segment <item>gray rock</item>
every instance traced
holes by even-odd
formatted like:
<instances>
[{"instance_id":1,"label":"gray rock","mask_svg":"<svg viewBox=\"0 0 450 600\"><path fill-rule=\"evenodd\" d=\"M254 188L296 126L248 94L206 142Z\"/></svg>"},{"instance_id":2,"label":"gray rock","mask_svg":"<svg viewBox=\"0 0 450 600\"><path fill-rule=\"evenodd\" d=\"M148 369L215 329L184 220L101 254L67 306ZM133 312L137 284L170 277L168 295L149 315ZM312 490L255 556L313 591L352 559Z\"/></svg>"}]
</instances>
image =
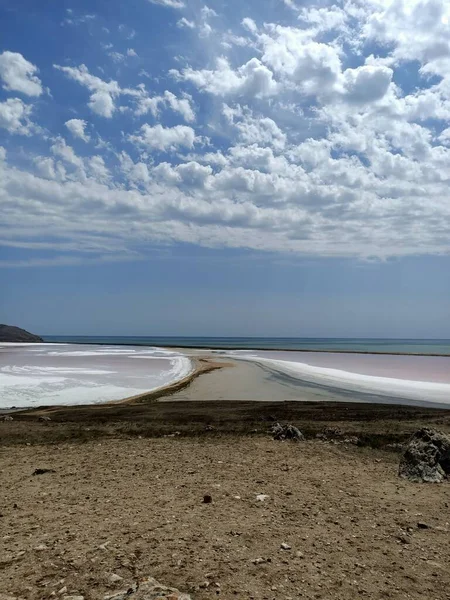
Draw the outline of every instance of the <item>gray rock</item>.
<instances>
[{"instance_id":1,"label":"gray rock","mask_svg":"<svg viewBox=\"0 0 450 600\"><path fill-rule=\"evenodd\" d=\"M305 440L305 438L301 431L296 427L290 424L283 425L279 423L275 423L271 428L271 432L274 440L288 440L301 441Z\"/></svg>"},{"instance_id":2,"label":"gray rock","mask_svg":"<svg viewBox=\"0 0 450 600\"><path fill-rule=\"evenodd\" d=\"M422 428L415 433L409 441L400 462L399 469L399 476L414 482L420 482L441 483L450 473L450 436L442 432L429 428Z\"/></svg>"},{"instance_id":3,"label":"gray rock","mask_svg":"<svg viewBox=\"0 0 450 600\"><path fill-rule=\"evenodd\" d=\"M9 415L5 415L1 417L1 420L6 422L9 421L13 421L13 417L12 417Z\"/></svg>"},{"instance_id":4,"label":"gray rock","mask_svg":"<svg viewBox=\"0 0 450 600\"><path fill-rule=\"evenodd\" d=\"M104 600L191 600L190 595L183 593L176 589L165 586L161 584L152 577L148 577L139 581L127 590L109 596L105 596Z\"/></svg>"}]
</instances>

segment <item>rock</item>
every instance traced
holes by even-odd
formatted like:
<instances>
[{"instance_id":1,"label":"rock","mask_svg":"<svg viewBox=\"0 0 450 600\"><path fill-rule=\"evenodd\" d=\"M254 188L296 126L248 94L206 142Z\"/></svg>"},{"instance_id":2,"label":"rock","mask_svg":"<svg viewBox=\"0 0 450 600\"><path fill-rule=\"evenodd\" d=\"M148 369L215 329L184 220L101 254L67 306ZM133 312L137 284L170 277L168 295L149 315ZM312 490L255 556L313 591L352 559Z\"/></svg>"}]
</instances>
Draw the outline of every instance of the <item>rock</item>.
<instances>
[{"instance_id":1,"label":"rock","mask_svg":"<svg viewBox=\"0 0 450 600\"><path fill-rule=\"evenodd\" d=\"M423 522L418 522L417 525L418 528L421 529L429 529L431 528L430 525L427 524Z\"/></svg>"},{"instance_id":2,"label":"rock","mask_svg":"<svg viewBox=\"0 0 450 600\"><path fill-rule=\"evenodd\" d=\"M41 422L50 422L51 420L51 418L47 416L41 416L37 419Z\"/></svg>"},{"instance_id":3,"label":"rock","mask_svg":"<svg viewBox=\"0 0 450 600\"><path fill-rule=\"evenodd\" d=\"M298 428L290 424L283 425L277 422L272 426L271 431L274 440L288 440L301 441L306 440L304 436Z\"/></svg>"},{"instance_id":4,"label":"rock","mask_svg":"<svg viewBox=\"0 0 450 600\"><path fill-rule=\"evenodd\" d=\"M259 501L263 502L268 499L269 499L269 496L266 494L259 494L257 495L256 496L256 500Z\"/></svg>"},{"instance_id":5,"label":"rock","mask_svg":"<svg viewBox=\"0 0 450 600\"><path fill-rule=\"evenodd\" d=\"M450 473L450 436L442 432L429 428L422 428L415 433L409 441L407 445L399 466L399 476L414 482L420 482L441 483Z\"/></svg>"},{"instance_id":6,"label":"rock","mask_svg":"<svg viewBox=\"0 0 450 600\"><path fill-rule=\"evenodd\" d=\"M9 415L6 415L2 416L0 420L7 422L13 421L13 417L12 417Z\"/></svg>"},{"instance_id":7,"label":"rock","mask_svg":"<svg viewBox=\"0 0 450 600\"><path fill-rule=\"evenodd\" d=\"M281 544L281 549L284 550L290 550L291 548L291 547L288 543L284 542L282 543Z\"/></svg>"},{"instance_id":8,"label":"rock","mask_svg":"<svg viewBox=\"0 0 450 600\"><path fill-rule=\"evenodd\" d=\"M205 494L203 498L203 503L208 504L208 503L212 503L212 496L208 494Z\"/></svg>"},{"instance_id":9,"label":"rock","mask_svg":"<svg viewBox=\"0 0 450 600\"><path fill-rule=\"evenodd\" d=\"M263 557L259 557L257 558L252 560L251 562L256 565L263 564L267 562L266 559L262 558Z\"/></svg>"},{"instance_id":10,"label":"rock","mask_svg":"<svg viewBox=\"0 0 450 600\"><path fill-rule=\"evenodd\" d=\"M109 576L109 582L114 584L119 582L123 581L123 577L122 577L119 575L114 573Z\"/></svg>"},{"instance_id":11,"label":"rock","mask_svg":"<svg viewBox=\"0 0 450 600\"><path fill-rule=\"evenodd\" d=\"M165 586L161 584L152 577L148 577L141 580L125 591L123 591L113 595L105 596L104 600L191 600L190 595L183 593L176 589Z\"/></svg>"},{"instance_id":12,"label":"rock","mask_svg":"<svg viewBox=\"0 0 450 600\"><path fill-rule=\"evenodd\" d=\"M42 338L36 335L32 334L25 330L15 326L11 326L3 324L0 324L0 342L13 342L32 343L36 343L43 342Z\"/></svg>"},{"instance_id":13,"label":"rock","mask_svg":"<svg viewBox=\"0 0 450 600\"><path fill-rule=\"evenodd\" d=\"M411 539L408 536L404 535L400 535L398 538L399 541L404 544L409 544L411 543Z\"/></svg>"},{"instance_id":14,"label":"rock","mask_svg":"<svg viewBox=\"0 0 450 600\"><path fill-rule=\"evenodd\" d=\"M37 546L36 546L33 548L34 550L39 552L47 550L48 548L45 544L41 544Z\"/></svg>"},{"instance_id":15,"label":"rock","mask_svg":"<svg viewBox=\"0 0 450 600\"><path fill-rule=\"evenodd\" d=\"M52 469L41 468L37 468L32 474L33 476L40 475L48 473L55 473L56 471Z\"/></svg>"},{"instance_id":16,"label":"rock","mask_svg":"<svg viewBox=\"0 0 450 600\"><path fill-rule=\"evenodd\" d=\"M69 596L65 596L64 595L63 600L84 600L84 596L78 595L70 595Z\"/></svg>"}]
</instances>

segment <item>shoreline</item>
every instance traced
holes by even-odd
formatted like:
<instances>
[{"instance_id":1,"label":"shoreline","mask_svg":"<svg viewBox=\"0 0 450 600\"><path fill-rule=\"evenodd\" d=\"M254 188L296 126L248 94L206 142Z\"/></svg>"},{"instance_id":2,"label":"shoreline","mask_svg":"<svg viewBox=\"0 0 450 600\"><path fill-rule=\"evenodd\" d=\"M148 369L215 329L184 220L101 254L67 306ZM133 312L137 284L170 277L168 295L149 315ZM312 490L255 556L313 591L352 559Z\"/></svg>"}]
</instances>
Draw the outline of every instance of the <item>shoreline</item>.
<instances>
[{"instance_id":1,"label":"shoreline","mask_svg":"<svg viewBox=\"0 0 450 600\"><path fill-rule=\"evenodd\" d=\"M137 347L156 347L164 349L172 349L208 351L208 350L219 351L267 351L300 352L305 353L309 352L318 353L375 355L398 356L411 356L450 357L450 353L431 353L409 352L395 352L354 350L334 349L330 350L326 349L288 348L275 346L270 348L258 346L247 347L235 346L228 346L226 347L213 345L203 346L172 344L163 343L165 345L157 346L151 344L119 342L102 342L70 341L66 342L58 341L44 341L43 344L63 344L84 345L107 346L114 345L114 346Z\"/></svg>"}]
</instances>

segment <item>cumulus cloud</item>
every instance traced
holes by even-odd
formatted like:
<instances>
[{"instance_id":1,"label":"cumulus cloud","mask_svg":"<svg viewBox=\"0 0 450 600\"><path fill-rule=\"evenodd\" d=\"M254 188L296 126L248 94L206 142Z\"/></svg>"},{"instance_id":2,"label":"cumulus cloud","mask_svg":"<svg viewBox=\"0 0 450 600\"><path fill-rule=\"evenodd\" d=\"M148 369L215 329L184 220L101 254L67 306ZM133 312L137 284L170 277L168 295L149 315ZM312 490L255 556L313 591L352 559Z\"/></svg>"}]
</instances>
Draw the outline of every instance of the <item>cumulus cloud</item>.
<instances>
[{"instance_id":1,"label":"cumulus cloud","mask_svg":"<svg viewBox=\"0 0 450 600\"><path fill-rule=\"evenodd\" d=\"M10 91L17 91L30 96L40 96L43 91L41 82L36 75L38 68L23 57L20 53L8 51L4 51L0 56L0 78L3 83L3 88Z\"/></svg>"},{"instance_id":2,"label":"cumulus cloud","mask_svg":"<svg viewBox=\"0 0 450 600\"><path fill-rule=\"evenodd\" d=\"M372 66L368 65L359 67L355 69L347 69L343 75L343 81L344 95L349 102L362 103L377 101L384 97L388 90L392 80L393 72L391 68L384 66Z\"/></svg>"},{"instance_id":3,"label":"cumulus cloud","mask_svg":"<svg viewBox=\"0 0 450 600\"><path fill-rule=\"evenodd\" d=\"M186 122L191 122L195 121L195 114L191 104L191 97L186 94L181 98L179 98L174 94L166 90L163 95L151 96L145 93L142 93L137 102L137 108L135 114L139 116L147 114L149 111L155 118L159 115L161 107L168 108L175 112L180 114Z\"/></svg>"},{"instance_id":4,"label":"cumulus cloud","mask_svg":"<svg viewBox=\"0 0 450 600\"><path fill-rule=\"evenodd\" d=\"M174 150L180 147L188 148L192 148L196 140L195 131L190 127L179 125L172 127L164 127L159 124L153 127L147 124L142 125L139 135L132 135L128 138L138 145L157 150L164 151L169 151Z\"/></svg>"},{"instance_id":5,"label":"cumulus cloud","mask_svg":"<svg viewBox=\"0 0 450 600\"><path fill-rule=\"evenodd\" d=\"M70 119L64 124L73 136L81 139L86 142L90 142L90 137L86 134L85 130L87 125L87 121L80 119Z\"/></svg>"},{"instance_id":6,"label":"cumulus cloud","mask_svg":"<svg viewBox=\"0 0 450 600\"><path fill-rule=\"evenodd\" d=\"M0 102L0 127L7 130L9 133L23 135L31 135L32 129L30 118L32 107L26 104L21 100L17 98L9 98L4 102Z\"/></svg>"},{"instance_id":7,"label":"cumulus cloud","mask_svg":"<svg viewBox=\"0 0 450 600\"><path fill-rule=\"evenodd\" d=\"M167 7L176 9L180 9L184 8L185 4L183 1L179 0L148 0L150 3Z\"/></svg>"},{"instance_id":8,"label":"cumulus cloud","mask_svg":"<svg viewBox=\"0 0 450 600\"><path fill-rule=\"evenodd\" d=\"M15 153L0 152L0 198L9 208L1 215L6 229L17 244L30 243L30 233L43 237L49 230L74 247L108 242L107 252L125 254L138 244L181 242L214 247L239 247L327 256L386 256L448 252L450 235L450 94L449 9L447 0L374 0L340 3L292 3L289 26L269 7L262 17L252 8L239 25L222 6L220 17L209 8L195 10L186 2L186 13L168 14L173 33L175 26L190 28L189 49L177 45L157 76L152 63L144 64L145 85L138 80L129 60L89 70L86 66L56 66L66 77L84 88L94 124L97 117L115 119L98 143L78 155L57 130L48 137L48 151L35 156L27 147L29 169L14 163ZM30 135L35 131L30 120L31 107L16 97L0 103L0 126L15 134ZM73 105L65 117L67 130L76 138L88 140L86 121L69 118L81 108ZM179 0L160 0L158 4L182 9ZM26 81L36 76L36 71L27 71Z\"/></svg>"},{"instance_id":9,"label":"cumulus cloud","mask_svg":"<svg viewBox=\"0 0 450 600\"><path fill-rule=\"evenodd\" d=\"M88 104L91 110L98 115L107 118L111 118L116 108L114 100L121 92L120 87L116 81L111 80L107 83L98 77L91 74L86 66L83 64L78 67L66 67L58 65L54 65L55 68L63 72L70 78L88 89L91 93L90 100Z\"/></svg>"},{"instance_id":10,"label":"cumulus cloud","mask_svg":"<svg viewBox=\"0 0 450 600\"><path fill-rule=\"evenodd\" d=\"M172 76L179 81L188 81L192 83L201 90L204 90L212 94L220 96L232 95L243 96L253 96L260 97L274 95L277 89L277 85L273 77L273 73L257 58L253 58L235 70L231 68L230 64L226 58L221 57L217 59L216 70L195 70L189 67L181 71L175 70L171 71Z\"/></svg>"}]
</instances>

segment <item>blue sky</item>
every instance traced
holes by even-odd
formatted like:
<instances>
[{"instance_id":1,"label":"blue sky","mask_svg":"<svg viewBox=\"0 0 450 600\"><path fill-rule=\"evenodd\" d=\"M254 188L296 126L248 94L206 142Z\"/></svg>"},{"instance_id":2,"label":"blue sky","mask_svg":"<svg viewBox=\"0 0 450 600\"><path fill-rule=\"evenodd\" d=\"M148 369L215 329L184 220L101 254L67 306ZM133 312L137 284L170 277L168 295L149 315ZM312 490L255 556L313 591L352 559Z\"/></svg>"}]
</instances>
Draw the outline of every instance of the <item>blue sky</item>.
<instances>
[{"instance_id":1,"label":"blue sky","mask_svg":"<svg viewBox=\"0 0 450 600\"><path fill-rule=\"evenodd\" d=\"M0 321L21 325L44 334L264 335L450 337L450 125L450 6L446 0L387 0L231 2L172 0L22 2L0 1L0 274L2 285Z\"/></svg>"}]
</instances>

